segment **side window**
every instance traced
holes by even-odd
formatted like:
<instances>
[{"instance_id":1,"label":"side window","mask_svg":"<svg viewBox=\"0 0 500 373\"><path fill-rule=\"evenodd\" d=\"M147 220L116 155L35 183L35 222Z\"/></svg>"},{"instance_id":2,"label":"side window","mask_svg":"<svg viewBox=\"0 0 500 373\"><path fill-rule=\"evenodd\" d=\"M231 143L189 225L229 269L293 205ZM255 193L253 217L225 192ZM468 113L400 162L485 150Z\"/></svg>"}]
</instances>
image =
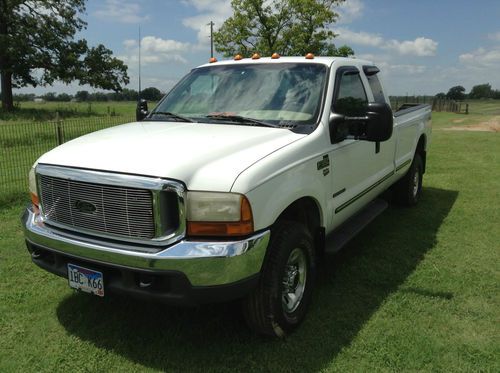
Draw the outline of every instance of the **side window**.
<instances>
[{"instance_id":1,"label":"side window","mask_svg":"<svg viewBox=\"0 0 500 373\"><path fill-rule=\"evenodd\" d=\"M334 112L340 114L347 116L360 116L365 114L368 101L359 73L349 73L343 75L340 79L338 93L333 105Z\"/></svg>"},{"instance_id":2,"label":"side window","mask_svg":"<svg viewBox=\"0 0 500 373\"><path fill-rule=\"evenodd\" d=\"M379 80L376 74L372 75L367 75L367 78L374 97L374 101L378 103L386 103L385 97Z\"/></svg>"}]
</instances>

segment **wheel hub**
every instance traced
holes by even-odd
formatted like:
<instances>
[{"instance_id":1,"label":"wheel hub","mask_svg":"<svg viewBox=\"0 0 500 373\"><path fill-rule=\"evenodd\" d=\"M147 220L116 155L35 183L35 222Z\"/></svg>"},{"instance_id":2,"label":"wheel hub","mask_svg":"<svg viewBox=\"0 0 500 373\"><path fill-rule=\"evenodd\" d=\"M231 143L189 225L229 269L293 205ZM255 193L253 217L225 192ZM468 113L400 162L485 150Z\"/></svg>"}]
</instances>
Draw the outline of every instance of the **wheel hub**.
<instances>
[{"instance_id":1,"label":"wheel hub","mask_svg":"<svg viewBox=\"0 0 500 373\"><path fill-rule=\"evenodd\" d=\"M419 173L420 172L416 171L413 178L413 188L412 190L414 198L416 196L417 196L419 188Z\"/></svg>"},{"instance_id":2,"label":"wheel hub","mask_svg":"<svg viewBox=\"0 0 500 373\"><path fill-rule=\"evenodd\" d=\"M304 253L300 248L295 248L290 254L285 268L282 280L282 305L285 312L290 313L295 311L299 306L304 294L307 272L307 261Z\"/></svg>"}]
</instances>

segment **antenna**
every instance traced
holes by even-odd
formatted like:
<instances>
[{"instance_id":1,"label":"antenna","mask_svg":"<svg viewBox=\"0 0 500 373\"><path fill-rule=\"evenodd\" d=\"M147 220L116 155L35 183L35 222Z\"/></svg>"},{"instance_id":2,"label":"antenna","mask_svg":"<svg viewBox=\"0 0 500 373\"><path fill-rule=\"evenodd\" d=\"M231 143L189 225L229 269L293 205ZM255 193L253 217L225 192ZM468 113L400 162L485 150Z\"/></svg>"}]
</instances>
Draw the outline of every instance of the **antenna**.
<instances>
[{"instance_id":1,"label":"antenna","mask_svg":"<svg viewBox=\"0 0 500 373\"><path fill-rule=\"evenodd\" d=\"M141 29L139 25L139 57L138 61L139 67L138 88L138 102L140 101L141 95Z\"/></svg>"}]
</instances>

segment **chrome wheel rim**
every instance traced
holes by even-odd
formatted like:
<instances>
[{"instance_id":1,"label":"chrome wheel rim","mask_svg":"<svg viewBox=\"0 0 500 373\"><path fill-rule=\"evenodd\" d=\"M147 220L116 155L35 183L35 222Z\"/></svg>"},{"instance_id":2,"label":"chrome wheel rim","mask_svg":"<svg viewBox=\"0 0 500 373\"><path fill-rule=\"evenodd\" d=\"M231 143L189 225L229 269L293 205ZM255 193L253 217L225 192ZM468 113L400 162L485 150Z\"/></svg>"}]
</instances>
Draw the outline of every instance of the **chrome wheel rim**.
<instances>
[{"instance_id":1,"label":"chrome wheel rim","mask_svg":"<svg viewBox=\"0 0 500 373\"><path fill-rule=\"evenodd\" d=\"M412 190L413 194L413 197L416 197L418 193L419 187L419 180L420 182L419 176L419 172L420 171L416 170L413 177L413 186Z\"/></svg>"},{"instance_id":2,"label":"chrome wheel rim","mask_svg":"<svg viewBox=\"0 0 500 373\"><path fill-rule=\"evenodd\" d=\"M291 251L291 252L287 261L282 281L282 302L283 310L287 313L293 313L299 306L304 294L305 287L307 276L307 260L303 250L296 248Z\"/></svg>"}]
</instances>

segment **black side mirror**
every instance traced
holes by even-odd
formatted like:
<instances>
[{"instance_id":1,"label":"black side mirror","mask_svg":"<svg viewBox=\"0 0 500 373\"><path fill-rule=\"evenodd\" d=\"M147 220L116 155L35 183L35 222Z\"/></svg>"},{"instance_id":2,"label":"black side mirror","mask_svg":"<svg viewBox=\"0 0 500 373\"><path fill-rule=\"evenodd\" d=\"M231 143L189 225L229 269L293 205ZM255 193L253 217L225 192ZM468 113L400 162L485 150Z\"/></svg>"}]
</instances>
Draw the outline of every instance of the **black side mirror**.
<instances>
[{"instance_id":1,"label":"black side mirror","mask_svg":"<svg viewBox=\"0 0 500 373\"><path fill-rule=\"evenodd\" d=\"M149 114L147 100L143 99L140 99L137 104L136 111L136 121L141 121Z\"/></svg>"},{"instance_id":2,"label":"black side mirror","mask_svg":"<svg viewBox=\"0 0 500 373\"><path fill-rule=\"evenodd\" d=\"M393 130L393 113L391 107L386 103L369 103L367 111L367 119L365 134L360 139L375 142L382 142L391 138Z\"/></svg>"},{"instance_id":3,"label":"black side mirror","mask_svg":"<svg viewBox=\"0 0 500 373\"><path fill-rule=\"evenodd\" d=\"M330 132L330 138L332 143L339 142L349 138L374 142L380 142L388 140L392 136L393 126L393 115L392 110L388 104L384 103L368 103L366 107L365 115L353 117L335 113L331 113L329 122Z\"/></svg>"}]
</instances>

